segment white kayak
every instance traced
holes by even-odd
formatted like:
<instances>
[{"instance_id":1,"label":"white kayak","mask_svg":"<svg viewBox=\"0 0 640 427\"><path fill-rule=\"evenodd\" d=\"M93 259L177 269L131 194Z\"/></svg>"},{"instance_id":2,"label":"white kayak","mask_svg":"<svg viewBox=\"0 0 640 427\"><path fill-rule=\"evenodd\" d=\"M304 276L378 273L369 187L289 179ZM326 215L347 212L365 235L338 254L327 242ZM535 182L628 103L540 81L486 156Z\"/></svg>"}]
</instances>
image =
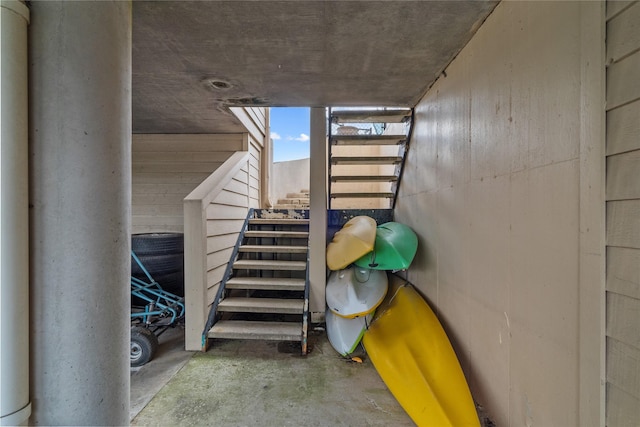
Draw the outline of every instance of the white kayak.
<instances>
[{"instance_id":1,"label":"white kayak","mask_svg":"<svg viewBox=\"0 0 640 427\"><path fill-rule=\"evenodd\" d=\"M382 302L386 294L388 286L388 281L386 272L381 270L373 270L357 267L351 267L346 269L333 272L329 277L326 289L326 301L329 309L339 316L347 318L352 318L366 315L373 312Z\"/></svg>"},{"instance_id":2,"label":"white kayak","mask_svg":"<svg viewBox=\"0 0 640 427\"><path fill-rule=\"evenodd\" d=\"M373 313L361 317L353 318L344 318L337 315L329 309L326 309L325 318L328 338L333 348L340 354L345 357L349 357L353 353L360 342L366 330L372 319Z\"/></svg>"}]
</instances>

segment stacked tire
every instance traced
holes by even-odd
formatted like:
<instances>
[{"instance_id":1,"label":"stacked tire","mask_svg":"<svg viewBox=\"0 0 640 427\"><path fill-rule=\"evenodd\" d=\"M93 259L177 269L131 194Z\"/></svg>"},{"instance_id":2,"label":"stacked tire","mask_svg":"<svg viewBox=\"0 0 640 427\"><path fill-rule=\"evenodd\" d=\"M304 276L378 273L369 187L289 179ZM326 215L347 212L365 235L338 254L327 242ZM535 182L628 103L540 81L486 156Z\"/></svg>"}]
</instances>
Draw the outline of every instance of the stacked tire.
<instances>
[{"instance_id":1,"label":"stacked tire","mask_svg":"<svg viewBox=\"0 0 640 427\"><path fill-rule=\"evenodd\" d=\"M181 233L145 233L132 235L131 247L143 265L154 279L164 290L179 296L184 296L184 235ZM131 271L131 275L142 280L148 281L143 271L132 258Z\"/></svg>"}]
</instances>

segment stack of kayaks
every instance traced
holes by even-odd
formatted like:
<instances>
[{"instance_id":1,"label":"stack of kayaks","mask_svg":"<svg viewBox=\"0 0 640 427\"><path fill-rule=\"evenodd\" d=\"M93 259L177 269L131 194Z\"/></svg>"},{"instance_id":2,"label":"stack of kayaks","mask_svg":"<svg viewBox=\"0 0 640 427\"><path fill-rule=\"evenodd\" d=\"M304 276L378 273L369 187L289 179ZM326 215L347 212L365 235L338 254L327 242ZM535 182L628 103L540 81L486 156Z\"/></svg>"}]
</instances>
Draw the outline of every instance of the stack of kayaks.
<instances>
[{"instance_id":1,"label":"stack of kayaks","mask_svg":"<svg viewBox=\"0 0 640 427\"><path fill-rule=\"evenodd\" d=\"M332 272L329 277L326 290L327 309L326 314L327 335L331 344L342 356L350 357L361 340L366 351L379 374L391 392L415 423L419 426L480 426L472 397L454 351L439 321L427 303L411 285L393 275L388 279L386 270L403 270L409 268L417 249L417 236L409 227L392 221L375 228L375 221L367 217L355 217L337 233L327 250L327 263Z\"/></svg>"},{"instance_id":2,"label":"stack of kayaks","mask_svg":"<svg viewBox=\"0 0 640 427\"><path fill-rule=\"evenodd\" d=\"M335 235L327 248L327 266L333 271L328 280L326 292L327 308L325 316L328 337L331 344L338 353L345 357L349 357L353 353L360 342L368 324L373 316L376 307L382 302L387 290L387 278L385 273L380 271L374 272L366 268L347 268L358 259L371 252L374 248L376 233L376 220L367 216L356 216L347 222Z\"/></svg>"},{"instance_id":3,"label":"stack of kayaks","mask_svg":"<svg viewBox=\"0 0 640 427\"><path fill-rule=\"evenodd\" d=\"M408 268L415 255L417 247L417 237L410 228L402 224L391 222L376 227L375 219L366 216L356 216L350 220L337 232L327 248L327 264L332 273L329 277L326 290L327 308L326 312L327 334L332 345L342 356L349 357L359 343L376 308L383 300L388 288L388 280L385 270L399 270Z\"/></svg>"}]
</instances>

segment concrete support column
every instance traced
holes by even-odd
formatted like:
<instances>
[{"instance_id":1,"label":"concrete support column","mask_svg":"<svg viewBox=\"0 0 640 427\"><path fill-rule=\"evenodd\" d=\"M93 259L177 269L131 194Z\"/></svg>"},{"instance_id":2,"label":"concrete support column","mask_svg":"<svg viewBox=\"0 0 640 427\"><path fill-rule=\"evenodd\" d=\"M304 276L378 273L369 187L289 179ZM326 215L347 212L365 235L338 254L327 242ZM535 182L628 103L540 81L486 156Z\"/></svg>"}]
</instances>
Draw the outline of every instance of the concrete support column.
<instances>
[{"instance_id":1,"label":"concrete support column","mask_svg":"<svg viewBox=\"0 0 640 427\"><path fill-rule=\"evenodd\" d=\"M319 322L324 321L326 276L326 244L327 222L327 119L325 108L310 108L310 223L309 249L310 263L310 309L312 322Z\"/></svg>"},{"instance_id":2,"label":"concrete support column","mask_svg":"<svg viewBox=\"0 0 640 427\"><path fill-rule=\"evenodd\" d=\"M34 425L127 425L129 421L130 254L131 157L131 2L95 2L39 1L31 3L30 50L30 117L31 245L31 380L33 412L30 423Z\"/></svg>"},{"instance_id":3,"label":"concrete support column","mask_svg":"<svg viewBox=\"0 0 640 427\"><path fill-rule=\"evenodd\" d=\"M0 128L1 132L0 171L1 178L0 201L0 233L2 237L0 251L0 425L24 425L29 417L31 409L29 397L29 261L28 254L28 151L27 38L29 10L22 2L2 0L0 4L0 81L1 105Z\"/></svg>"}]
</instances>

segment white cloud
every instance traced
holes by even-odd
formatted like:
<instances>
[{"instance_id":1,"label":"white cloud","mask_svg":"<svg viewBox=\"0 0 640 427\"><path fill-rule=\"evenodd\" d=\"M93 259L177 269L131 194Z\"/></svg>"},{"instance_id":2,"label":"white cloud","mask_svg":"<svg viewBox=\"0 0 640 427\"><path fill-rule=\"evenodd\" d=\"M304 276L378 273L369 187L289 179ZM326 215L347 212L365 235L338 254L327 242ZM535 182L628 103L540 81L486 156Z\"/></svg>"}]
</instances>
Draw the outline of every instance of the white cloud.
<instances>
[{"instance_id":1,"label":"white cloud","mask_svg":"<svg viewBox=\"0 0 640 427\"><path fill-rule=\"evenodd\" d=\"M299 141L304 142L309 141L310 137L307 135L303 133L301 133L299 137L295 138L296 141Z\"/></svg>"},{"instance_id":2,"label":"white cloud","mask_svg":"<svg viewBox=\"0 0 640 427\"><path fill-rule=\"evenodd\" d=\"M280 140L281 138L281 137L278 133L274 132L271 132L270 136L272 140Z\"/></svg>"}]
</instances>

